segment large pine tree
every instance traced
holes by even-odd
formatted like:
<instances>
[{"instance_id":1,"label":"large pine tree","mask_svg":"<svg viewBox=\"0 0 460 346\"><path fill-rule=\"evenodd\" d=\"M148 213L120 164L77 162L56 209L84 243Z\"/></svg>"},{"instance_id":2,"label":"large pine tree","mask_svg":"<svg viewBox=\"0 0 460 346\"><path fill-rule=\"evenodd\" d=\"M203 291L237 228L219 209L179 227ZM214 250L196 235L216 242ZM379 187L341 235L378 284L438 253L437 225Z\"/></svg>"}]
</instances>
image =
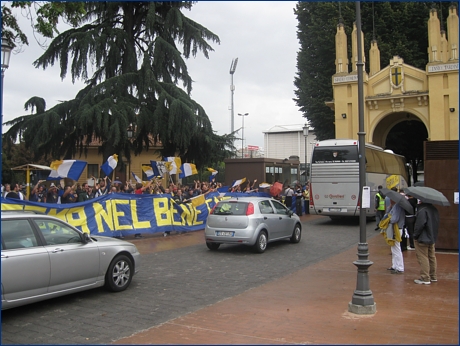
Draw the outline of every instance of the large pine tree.
<instances>
[{"instance_id":1,"label":"large pine tree","mask_svg":"<svg viewBox=\"0 0 460 346\"><path fill-rule=\"evenodd\" d=\"M298 21L298 29L297 33L301 48L297 57L297 75L294 80L296 97L295 102L314 128L316 137L320 140L335 138L334 112L324 103L333 99L331 78L335 71L335 35L338 22L342 19L348 39L348 55L351 62L351 34L355 20L355 2L298 2L295 11ZM361 14L362 30L364 34L364 49L366 56L366 71L370 71L368 67L370 42L375 37L379 47L382 67L387 66L394 55L400 55L406 63L424 70L427 63L427 23L433 3L429 2L361 2ZM442 2L435 4L441 7L440 19L445 23L451 3Z\"/></svg>"},{"instance_id":2,"label":"large pine tree","mask_svg":"<svg viewBox=\"0 0 460 346\"><path fill-rule=\"evenodd\" d=\"M41 110L35 114L16 118L7 124L13 125L6 135L14 139L20 132L27 146L33 149L37 155L48 152L52 158L70 158L78 152L85 152L90 142L95 139L101 142L102 163L113 153L122 154L129 159L132 149L136 154L153 145L162 144L161 155L173 156L179 153L183 160L200 164L220 161L228 154L227 149L231 147L233 135L216 136L204 109L191 98L192 84L184 59L194 56L200 51L207 57L209 52L213 50L208 41L219 43L218 36L185 16L181 10L191 10L192 2L128 2L85 2L85 13L78 25L58 35L45 52L34 64L38 68L45 68L59 63L61 77L65 78L69 71L73 81L78 78L83 79L87 84L72 100L64 101L48 110ZM133 140L128 139L127 130L131 125L136 129Z\"/></svg>"}]
</instances>

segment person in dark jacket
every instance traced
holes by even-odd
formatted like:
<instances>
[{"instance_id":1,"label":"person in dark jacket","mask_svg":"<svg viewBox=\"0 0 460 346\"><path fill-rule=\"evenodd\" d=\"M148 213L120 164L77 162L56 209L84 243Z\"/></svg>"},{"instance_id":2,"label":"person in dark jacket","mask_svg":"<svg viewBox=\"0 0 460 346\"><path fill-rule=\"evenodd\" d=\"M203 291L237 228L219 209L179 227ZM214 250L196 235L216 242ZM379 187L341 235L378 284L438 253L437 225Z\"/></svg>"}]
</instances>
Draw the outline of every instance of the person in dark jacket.
<instances>
[{"instance_id":1,"label":"person in dark jacket","mask_svg":"<svg viewBox=\"0 0 460 346\"><path fill-rule=\"evenodd\" d=\"M438 236L439 218L439 212L431 203L420 203L417 208L416 219L414 227L414 233L415 247L417 259L421 267L420 278L413 281L417 284L423 284L428 285L432 282L437 282L437 263L435 253L435 244Z\"/></svg>"}]
</instances>

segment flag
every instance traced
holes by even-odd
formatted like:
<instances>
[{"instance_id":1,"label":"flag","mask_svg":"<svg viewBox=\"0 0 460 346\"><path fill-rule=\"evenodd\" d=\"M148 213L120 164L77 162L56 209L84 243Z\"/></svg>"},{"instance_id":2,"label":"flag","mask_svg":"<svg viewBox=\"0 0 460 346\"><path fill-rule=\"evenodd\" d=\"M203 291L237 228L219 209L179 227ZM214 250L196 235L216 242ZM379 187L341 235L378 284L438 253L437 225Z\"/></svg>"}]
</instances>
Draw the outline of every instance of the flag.
<instances>
[{"instance_id":1,"label":"flag","mask_svg":"<svg viewBox=\"0 0 460 346\"><path fill-rule=\"evenodd\" d=\"M181 161L180 157L164 157L164 159L166 162L166 167L167 167L170 174L176 174L181 173L180 167L181 165Z\"/></svg>"},{"instance_id":2,"label":"flag","mask_svg":"<svg viewBox=\"0 0 460 346\"><path fill-rule=\"evenodd\" d=\"M236 187L236 186L240 185L246 181L246 178L242 178L242 179L234 181L232 185L232 187Z\"/></svg>"},{"instance_id":3,"label":"flag","mask_svg":"<svg viewBox=\"0 0 460 346\"><path fill-rule=\"evenodd\" d=\"M50 163L51 172L47 179L48 180L56 180L64 178L68 178L77 181L80 177L88 162L77 160L57 160Z\"/></svg>"},{"instance_id":4,"label":"flag","mask_svg":"<svg viewBox=\"0 0 460 346\"><path fill-rule=\"evenodd\" d=\"M259 184L259 188L268 188L272 185L265 182L264 182Z\"/></svg>"},{"instance_id":5,"label":"flag","mask_svg":"<svg viewBox=\"0 0 460 346\"><path fill-rule=\"evenodd\" d=\"M202 194L199 195L190 199L191 203L194 207L197 207L205 203L205 196Z\"/></svg>"},{"instance_id":6,"label":"flag","mask_svg":"<svg viewBox=\"0 0 460 346\"><path fill-rule=\"evenodd\" d=\"M139 183L143 183L142 179L137 176L133 171L132 174L132 175L136 182Z\"/></svg>"},{"instance_id":7,"label":"flag","mask_svg":"<svg viewBox=\"0 0 460 346\"><path fill-rule=\"evenodd\" d=\"M211 176L210 174L209 180L210 182L214 179L218 172L219 171L212 169L214 168L207 168L207 170L211 172Z\"/></svg>"},{"instance_id":8,"label":"flag","mask_svg":"<svg viewBox=\"0 0 460 346\"><path fill-rule=\"evenodd\" d=\"M101 168L107 176L110 175L117 166L118 162L118 155L114 154L114 155L108 157L107 161L101 166Z\"/></svg>"},{"instance_id":9,"label":"flag","mask_svg":"<svg viewBox=\"0 0 460 346\"><path fill-rule=\"evenodd\" d=\"M155 177L155 175L154 171L152 167L147 165L142 165L142 169L143 171L146 175L147 180L150 180Z\"/></svg>"},{"instance_id":10,"label":"flag","mask_svg":"<svg viewBox=\"0 0 460 346\"><path fill-rule=\"evenodd\" d=\"M152 161L151 159L151 166L153 170L154 176L164 176L164 174L168 172L168 170L166 166L166 162L162 161Z\"/></svg>"},{"instance_id":11,"label":"flag","mask_svg":"<svg viewBox=\"0 0 460 346\"><path fill-rule=\"evenodd\" d=\"M198 174L198 172L195 164L185 163L180 167L180 170L183 172L179 173L179 178L183 179L182 178L190 176L196 174Z\"/></svg>"}]
</instances>

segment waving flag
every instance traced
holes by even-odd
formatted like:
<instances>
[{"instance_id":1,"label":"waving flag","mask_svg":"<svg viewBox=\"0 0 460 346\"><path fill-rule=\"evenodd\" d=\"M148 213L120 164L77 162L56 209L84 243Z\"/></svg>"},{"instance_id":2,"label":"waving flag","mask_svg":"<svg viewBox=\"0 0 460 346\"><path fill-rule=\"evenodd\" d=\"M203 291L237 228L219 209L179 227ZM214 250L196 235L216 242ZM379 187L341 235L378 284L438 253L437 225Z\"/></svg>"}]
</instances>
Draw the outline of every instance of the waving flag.
<instances>
[{"instance_id":1,"label":"waving flag","mask_svg":"<svg viewBox=\"0 0 460 346\"><path fill-rule=\"evenodd\" d=\"M196 174L198 174L198 172L195 164L185 163L180 167L180 168L182 172L180 173L179 174L179 178L183 179L182 178L190 176Z\"/></svg>"},{"instance_id":2,"label":"waving flag","mask_svg":"<svg viewBox=\"0 0 460 346\"><path fill-rule=\"evenodd\" d=\"M210 183L213 179L214 179L218 172L218 171L212 168L207 168L208 171L212 173L211 174L209 178Z\"/></svg>"},{"instance_id":3,"label":"waving flag","mask_svg":"<svg viewBox=\"0 0 460 346\"><path fill-rule=\"evenodd\" d=\"M146 165L142 165L142 169L143 171L146 175L147 180L150 180L155 177L155 174L151 166Z\"/></svg>"},{"instance_id":4,"label":"waving flag","mask_svg":"<svg viewBox=\"0 0 460 346\"><path fill-rule=\"evenodd\" d=\"M170 174L176 174L181 173L180 167L181 165L181 161L180 157L164 157L164 159L166 162L166 167L167 167Z\"/></svg>"},{"instance_id":5,"label":"waving flag","mask_svg":"<svg viewBox=\"0 0 460 346\"><path fill-rule=\"evenodd\" d=\"M137 176L133 171L132 174L132 175L136 182L139 183L143 183L142 179Z\"/></svg>"},{"instance_id":6,"label":"waving flag","mask_svg":"<svg viewBox=\"0 0 460 346\"><path fill-rule=\"evenodd\" d=\"M259 188L268 188L272 185L265 182L264 182L259 184Z\"/></svg>"},{"instance_id":7,"label":"waving flag","mask_svg":"<svg viewBox=\"0 0 460 346\"><path fill-rule=\"evenodd\" d=\"M107 176L110 175L117 166L118 162L118 155L114 154L114 155L108 157L107 161L101 166L101 168Z\"/></svg>"},{"instance_id":8,"label":"waving flag","mask_svg":"<svg viewBox=\"0 0 460 346\"><path fill-rule=\"evenodd\" d=\"M168 172L168 170L166 166L166 162L162 161L152 161L151 159L151 166L153 170L154 176L164 176L164 174Z\"/></svg>"},{"instance_id":9,"label":"waving flag","mask_svg":"<svg viewBox=\"0 0 460 346\"><path fill-rule=\"evenodd\" d=\"M47 179L48 180L55 180L59 179L68 178L77 181L80 177L88 162L77 160L57 160L50 163L51 172Z\"/></svg>"},{"instance_id":10,"label":"waving flag","mask_svg":"<svg viewBox=\"0 0 460 346\"><path fill-rule=\"evenodd\" d=\"M236 186L240 185L246 181L246 178L242 178L242 179L234 181L234 184L233 182L232 187L236 187Z\"/></svg>"},{"instance_id":11,"label":"waving flag","mask_svg":"<svg viewBox=\"0 0 460 346\"><path fill-rule=\"evenodd\" d=\"M205 195L201 194L200 195L193 197L190 200L191 204L195 207L197 207L205 203Z\"/></svg>"}]
</instances>

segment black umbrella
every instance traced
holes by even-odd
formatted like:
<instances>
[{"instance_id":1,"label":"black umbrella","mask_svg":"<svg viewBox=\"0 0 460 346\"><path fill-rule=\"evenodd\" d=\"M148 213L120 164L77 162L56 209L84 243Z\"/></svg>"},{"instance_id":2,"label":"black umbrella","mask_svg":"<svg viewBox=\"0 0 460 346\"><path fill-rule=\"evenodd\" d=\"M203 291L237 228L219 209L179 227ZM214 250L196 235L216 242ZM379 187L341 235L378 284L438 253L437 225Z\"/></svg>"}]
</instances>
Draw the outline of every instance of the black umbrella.
<instances>
[{"instance_id":1,"label":"black umbrella","mask_svg":"<svg viewBox=\"0 0 460 346\"><path fill-rule=\"evenodd\" d=\"M390 190L386 188L382 188L381 190L384 195L389 198L409 213L414 215L414 210L412 206L405 196L400 193L396 191Z\"/></svg>"},{"instance_id":2,"label":"black umbrella","mask_svg":"<svg viewBox=\"0 0 460 346\"><path fill-rule=\"evenodd\" d=\"M404 190L410 195L421 200L422 202L440 205L443 206L450 206L450 204L446 197L439 191L429 187L415 186L413 187L409 187Z\"/></svg>"}]
</instances>

